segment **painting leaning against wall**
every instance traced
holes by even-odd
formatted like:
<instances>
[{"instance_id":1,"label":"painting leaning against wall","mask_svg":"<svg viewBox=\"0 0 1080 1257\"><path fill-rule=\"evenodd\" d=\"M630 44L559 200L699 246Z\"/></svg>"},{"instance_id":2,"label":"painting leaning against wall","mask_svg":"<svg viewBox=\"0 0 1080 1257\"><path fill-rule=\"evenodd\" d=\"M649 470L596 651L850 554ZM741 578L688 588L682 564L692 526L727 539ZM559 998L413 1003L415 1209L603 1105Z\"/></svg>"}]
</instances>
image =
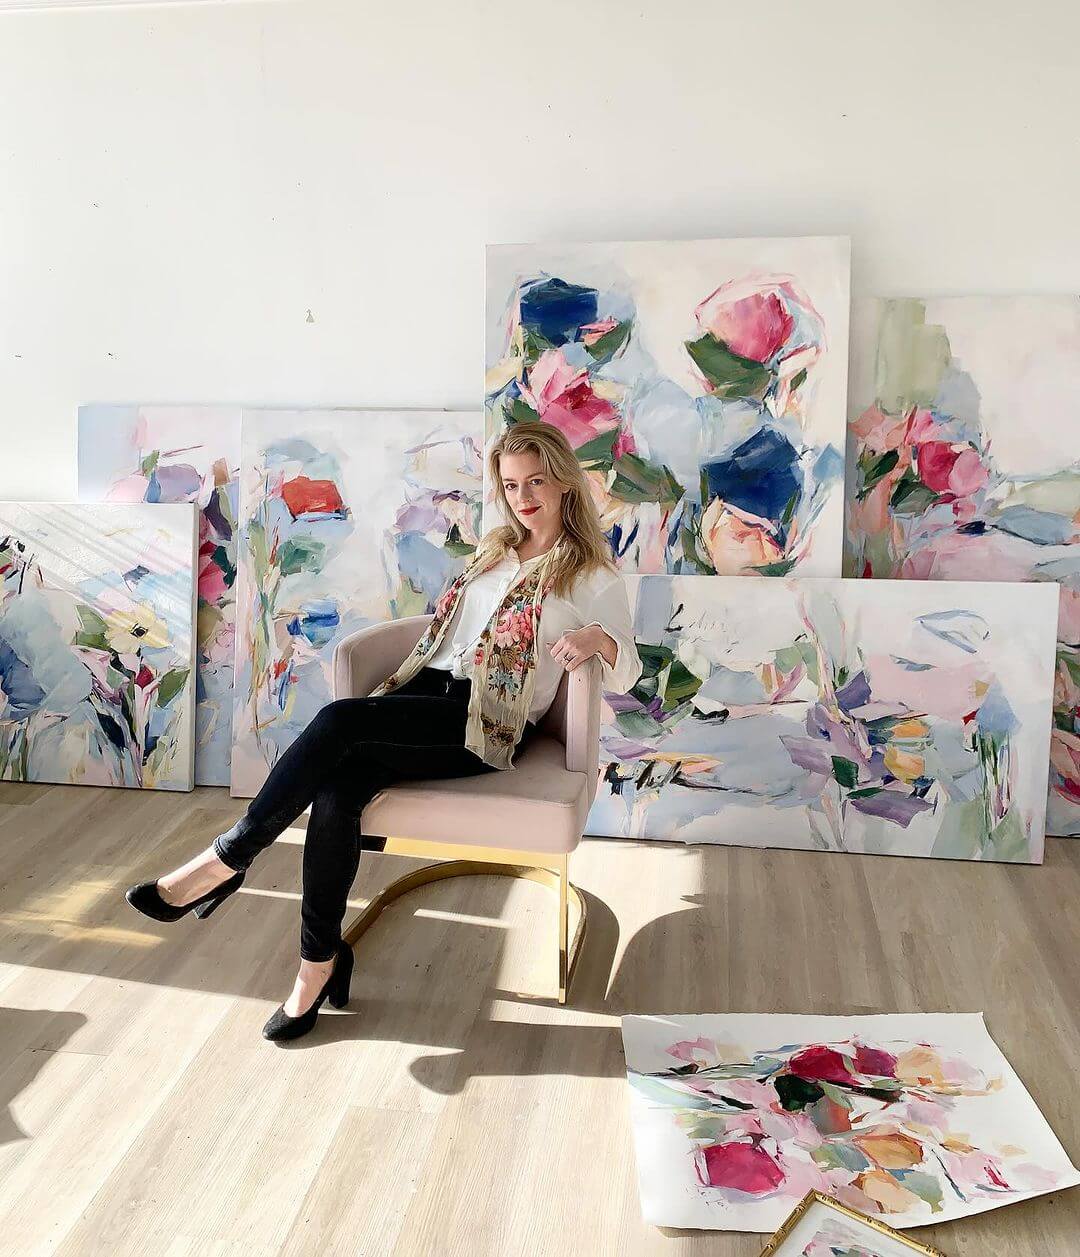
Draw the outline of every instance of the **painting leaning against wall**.
<instances>
[{"instance_id":1,"label":"painting leaning against wall","mask_svg":"<svg viewBox=\"0 0 1080 1257\"><path fill-rule=\"evenodd\" d=\"M238 797L254 796L277 759L331 696L330 661L337 642L355 630L380 621L430 612L446 581L459 573L479 541L482 487L479 414L431 411L245 411L243 417L237 647L231 792Z\"/></svg>"},{"instance_id":2,"label":"painting leaning against wall","mask_svg":"<svg viewBox=\"0 0 1080 1257\"><path fill-rule=\"evenodd\" d=\"M1054 586L912 582L627 576L643 676L629 695L605 695L601 734L601 779L586 831L592 835L932 857L1040 863L1042 856L1058 589Z\"/></svg>"},{"instance_id":3,"label":"painting leaning against wall","mask_svg":"<svg viewBox=\"0 0 1080 1257\"><path fill-rule=\"evenodd\" d=\"M241 411L238 407L104 405L83 406L79 412L78 474L80 499L119 502L191 502L199 507L195 784L228 786L230 778L238 492Z\"/></svg>"},{"instance_id":4,"label":"painting leaning against wall","mask_svg":"<svg viewBox=\"0 0 1080 1257\"><path fill-rule=\"evenodd\" d=\"M1072 296L868 300L855 303L852 327L852 417L849 425L845 572L858 577L1059 582L1061 586L1047 833L1080 836L1080 298Z\"/></svg>"},{"instance_id":5,"label":"painting leaning against wall","mask_svg":"<svg viewBox=\"0 0 1080 1257\"><path fill-rule=\"evenodd\" d=\"M562 430L583 466L616 562L626 572L839 575L842 543L842 459L847 371L849 244L845 238L796 238L491 246L487 258L486 440L518 421L539 419ZM489 488L487 520L495 511Z\"/></svg>"},{"instance_id":6,"label":"painting leaning against wall","mask_svg":"<svg viewBox=\"0 0 1080 1257\"><path fill-rule=\"evenodd\" d=\"M190 791L193 785L194 651L196 513L192 505L0 503L0 780Z\"/></svg>"}]
</instances>

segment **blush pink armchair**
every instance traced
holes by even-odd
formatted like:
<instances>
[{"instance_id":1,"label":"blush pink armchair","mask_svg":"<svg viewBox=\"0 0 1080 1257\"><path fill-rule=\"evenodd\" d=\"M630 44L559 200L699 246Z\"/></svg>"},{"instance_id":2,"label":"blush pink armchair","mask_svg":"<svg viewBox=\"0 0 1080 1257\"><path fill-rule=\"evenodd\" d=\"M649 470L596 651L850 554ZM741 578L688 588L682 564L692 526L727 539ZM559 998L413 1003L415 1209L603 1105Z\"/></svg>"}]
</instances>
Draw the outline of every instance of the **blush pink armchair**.
<instances>
[{"instance_id":1,"label":"blush pink armchair","mask_svg":"<svg viewBox=\"0 0 1080 1257\"><path fill-rule=\"evenodd\" d=\"M597 787L601 680L599 661L593 659L562 678L557 695L541 723L541 731L515 759L514 769L464 778L407 782L385 789L368 804L361 817L361 833L387 838L385 852L445 861L423 867L388 885L347 927L343 938L353 946L388 904L416 886L458 875L499 874L538 881L558 892L558 999L564 1004L587 924L584 898L568 879L568 856L579 844ZM364 697L397 668L414 647L431 617L417 616L367 627L340 641L334 652L332 665L334 698ZM572 943L569 939L569 900L574 900L579 915Z\"/></svg>"}]
</instances>

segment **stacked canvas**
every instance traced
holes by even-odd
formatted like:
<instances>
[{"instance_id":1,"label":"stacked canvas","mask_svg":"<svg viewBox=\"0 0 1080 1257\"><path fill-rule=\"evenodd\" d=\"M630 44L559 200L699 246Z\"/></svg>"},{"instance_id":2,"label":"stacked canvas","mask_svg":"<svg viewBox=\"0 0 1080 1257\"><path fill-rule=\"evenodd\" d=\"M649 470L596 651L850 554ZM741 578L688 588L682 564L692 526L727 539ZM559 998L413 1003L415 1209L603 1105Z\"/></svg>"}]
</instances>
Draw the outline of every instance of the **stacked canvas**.
<instances>
[{"instance_id":1,"label":"stacked canvas","mask_svg":"<svg viewBox=\"0 0 1080 1257\"><path fill-rule=\"evenodd\" d=\"M1044 819L1037 801L1046 709L1054 693L1048 832L1080 832L1080 561L1080 472L1071 421L1080 403L1080 303L1070 298L858 302L853 323L852 412L844 476L849 269L847 240L806 238L506 246L489 250L485 417L438 412L260 411L205 407L87 407L80 413L79 496L110 503L198 506L194 780L253 795L271 766L330 695L329 656L344 634L384 618L425 612L474 547L484 526L481 445L517 421L538 418L562 430L582 464L633 606L645 674L632 694L605 696L601 785L588 830L601 835L1012 860L1040 860ZM10 677L4 684L8 776L25 753L27 727L14 719ZM814 580L839 576L846 486L848 575L894 578L886 585ZM72 765L69 743L58 780L98 779L100 769ZM1048 623L1058 615L1054 675L1046 671ZM38 772L57 735L36 731Z\"/></svg>"}]
</instances>

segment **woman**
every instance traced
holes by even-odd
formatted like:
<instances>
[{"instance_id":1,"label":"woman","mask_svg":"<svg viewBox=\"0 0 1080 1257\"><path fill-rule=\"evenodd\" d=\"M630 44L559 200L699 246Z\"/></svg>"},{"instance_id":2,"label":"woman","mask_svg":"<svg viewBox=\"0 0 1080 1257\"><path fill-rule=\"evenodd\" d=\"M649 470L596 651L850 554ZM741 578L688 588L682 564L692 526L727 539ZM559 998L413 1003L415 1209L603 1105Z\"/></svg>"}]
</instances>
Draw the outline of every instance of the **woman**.
<instances>
[{"instance_id":1,"label":"woman","mask_svg":"<svg viewBox=\"0 0 1080 1257\"><path fill-rule=\"evenodd\" d=\"M583 472L563 434L546 423L521 423L509 429L490 450L489 470L499 506L509 523L488 532L465 570L441 595L431 622L410 657L368 698L339 700L324 707L278 761L244 816L200 855L160 879L131 887L126 896L134 907L157 920L173 921L191 911L205 917L240 886L253 858L311 806L304 849L299 971L291 993L263 1028L265 1038L294 1039L312 1029L324 998L337 1008L347 1004L353 953L339 935L360 856L359 818L366 804L382 789L401 780L457 777L511 768L515 750L531 736L558 689L560 677L596 655L602 660L605 689L624 693L636 683L640 669L625 590L615 569Z\"/></svg>"}]
</instances>

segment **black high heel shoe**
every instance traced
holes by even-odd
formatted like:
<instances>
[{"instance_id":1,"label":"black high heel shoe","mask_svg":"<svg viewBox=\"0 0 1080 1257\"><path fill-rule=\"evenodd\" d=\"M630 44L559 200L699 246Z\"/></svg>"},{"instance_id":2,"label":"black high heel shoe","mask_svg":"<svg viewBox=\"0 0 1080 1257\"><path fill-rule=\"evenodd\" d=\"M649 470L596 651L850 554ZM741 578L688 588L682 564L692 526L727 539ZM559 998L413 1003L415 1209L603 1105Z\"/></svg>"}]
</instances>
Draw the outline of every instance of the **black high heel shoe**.
<instances>
[{"instance_id":1,"label":"black high heel shoe","mask_svg":"<svg viewBox=\"0 0 1080 1257\"><path fill-rule=\"evenodd\" d=\"M284 1012L283 1005L279 1007L263 1027L263 1038L274 1041L290 1040L300 1037L314 1028L320 1007L326 998L334 1008L344 1008L349 1000L349 991L353 967L353 952L350 945L340 940L333 969L319 994L309 1009L297 1017L292 1017Z\"/></svg>"},{"instance_id":2,"label":"black high heel shoe","mask_svg":"<svg viewBox=\"0 0 1080 1257\"><path fill-rule=\"evenodd\" d=\"M196 917L203 918L208 916L242 885L247 870L238 872L206 894L185 905L177 906L167 903L161 896L156 881L144 882L131 887L126 892L125 897L132 906L145 915L159 921L172 922L180 919L191 910Z\"/></svg>"}]
</instances>

